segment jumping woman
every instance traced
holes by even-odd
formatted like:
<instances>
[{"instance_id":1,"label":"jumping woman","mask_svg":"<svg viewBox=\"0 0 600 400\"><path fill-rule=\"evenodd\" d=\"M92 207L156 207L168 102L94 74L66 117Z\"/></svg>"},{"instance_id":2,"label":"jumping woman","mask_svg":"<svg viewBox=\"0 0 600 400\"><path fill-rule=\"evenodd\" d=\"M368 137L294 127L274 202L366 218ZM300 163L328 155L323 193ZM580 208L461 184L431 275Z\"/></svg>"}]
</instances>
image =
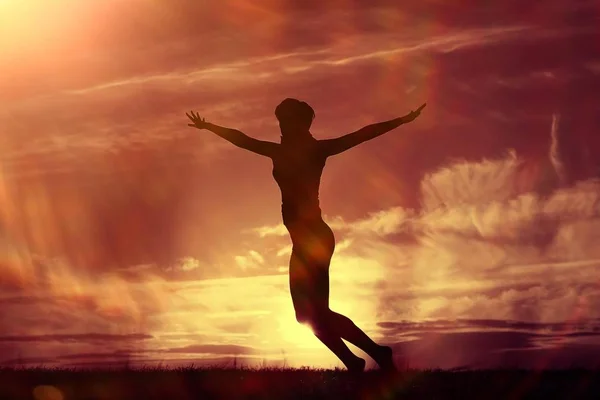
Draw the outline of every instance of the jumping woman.
<instances>
[{"instance_id":1,"label":"jumping woman","mask_svg":"<svg viewBox=\"0 0 600 400\"><path fill-rule=\"evenodd\" d=\"M334 139L318 140L312 136L309 129L315 116L314 110L306 103L295 99L287 98L276 107L275 115L279 122L281 133L280 143L257 140L237 130L223 127L207 122L196 113L186 114L192 122L189 126L210 131L239 147L270 158L273 164L273 176L281 191L283 222L288 231L293 245L289 269L290 290L297 320L301 323L310 325L316 337L322 342L342 361L349 371L358 372L365 370L365 361L351 352L342 339L346 340L361 349L376 361L382 370L395 370L391 347L376 344L347 317L329 309L329 265L336 245L332 230L322 219L318 195L321 175L328 157L341 153L359 144L384 134L418 117L426 104L404 116L391 120L366 126L357 131Z\"/></svg>"}]
</instances>

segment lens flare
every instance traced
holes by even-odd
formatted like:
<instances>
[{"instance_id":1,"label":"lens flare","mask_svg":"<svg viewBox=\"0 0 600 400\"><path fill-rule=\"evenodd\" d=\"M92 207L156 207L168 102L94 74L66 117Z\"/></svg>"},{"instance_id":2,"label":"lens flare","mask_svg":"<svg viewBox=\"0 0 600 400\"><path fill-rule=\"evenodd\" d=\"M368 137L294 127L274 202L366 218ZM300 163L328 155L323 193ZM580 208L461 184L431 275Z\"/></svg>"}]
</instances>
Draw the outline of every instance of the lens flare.
<instances>
[{"instance_id":1,"label":"lens flare","mask_svg":"<svg viewBox=\"0 0 600 400\"><path fill-rule=\"evenodd\" d=\"M33 390L33 397L37 400L63 400L64 398L63 393L59 389L54 386L48 385L42 385L36 386Z\"/></svg>"}]
</instances>

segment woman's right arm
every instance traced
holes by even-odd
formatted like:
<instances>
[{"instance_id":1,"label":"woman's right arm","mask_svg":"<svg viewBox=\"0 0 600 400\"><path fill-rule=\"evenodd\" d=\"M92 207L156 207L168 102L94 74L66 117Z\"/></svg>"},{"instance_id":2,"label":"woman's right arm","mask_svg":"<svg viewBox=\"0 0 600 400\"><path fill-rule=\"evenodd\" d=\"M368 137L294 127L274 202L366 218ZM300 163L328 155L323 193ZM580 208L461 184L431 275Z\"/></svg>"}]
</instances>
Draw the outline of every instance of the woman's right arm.
<instances>
[{"instance_id":1,"label":"woman's right arm","mask_svg":"<svg viewBox=\"0 0 600 400\"><path fill-rule=\"evenodd\" d=\"M239 147L264 156L271 157L274 155L278 147L277 143L266 141L262 141L251 137L236 129L227 128L206 122L204 118L200 118L198 114L192 111L191 114L185 113L193 123L187 125L199 129L205 129L212 132L233 144Z\"/></svg>"}]
</instances>

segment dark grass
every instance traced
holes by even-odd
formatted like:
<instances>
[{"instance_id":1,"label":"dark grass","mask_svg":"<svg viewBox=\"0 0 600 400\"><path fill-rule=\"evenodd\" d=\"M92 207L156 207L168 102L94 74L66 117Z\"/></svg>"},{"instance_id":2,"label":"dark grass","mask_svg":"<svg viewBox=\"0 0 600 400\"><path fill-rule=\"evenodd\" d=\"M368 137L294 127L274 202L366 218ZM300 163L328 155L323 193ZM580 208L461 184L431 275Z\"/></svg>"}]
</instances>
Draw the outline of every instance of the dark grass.
<instances>
[{"instance_id":1,"label":"dark grass","mask_svg":"<svg viewBox=\"0 0 600 400\"><path fill-rule=\"evenodd\" d=\"M482 399L600 399L600 370L482 370L466 371L422 370L406 370L391 374L383 374L378 371L367 371L361 375L352 375L343 370L296 369L201 368L188 367L171 369L153 368L97 370L87 369L9 368L0 368L0 399L72 400L87 399L109 400L116 399L304 399Z\"/></svg>"}]
</instances>

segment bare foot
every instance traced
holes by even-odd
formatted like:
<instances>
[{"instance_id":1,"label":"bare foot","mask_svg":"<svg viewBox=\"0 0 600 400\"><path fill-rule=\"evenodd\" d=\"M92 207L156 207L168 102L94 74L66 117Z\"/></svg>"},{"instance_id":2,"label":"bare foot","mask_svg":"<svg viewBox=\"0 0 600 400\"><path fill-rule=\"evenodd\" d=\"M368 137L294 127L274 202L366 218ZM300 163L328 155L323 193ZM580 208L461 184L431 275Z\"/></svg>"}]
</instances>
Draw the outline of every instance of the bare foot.
<instances>
[{"instance_id":1,"label":"bare foot","mask_svg":"<svg viewBox=\"0 0 600 400\"><path fill-rule=\"evenodd\" d=\"M379 366L380 370L387 371L398 371L394 363L393 356L393 352L391 347L385 346L380 346L379 353L375 359L375 360Z\"/></svg>"}]
</instances>

